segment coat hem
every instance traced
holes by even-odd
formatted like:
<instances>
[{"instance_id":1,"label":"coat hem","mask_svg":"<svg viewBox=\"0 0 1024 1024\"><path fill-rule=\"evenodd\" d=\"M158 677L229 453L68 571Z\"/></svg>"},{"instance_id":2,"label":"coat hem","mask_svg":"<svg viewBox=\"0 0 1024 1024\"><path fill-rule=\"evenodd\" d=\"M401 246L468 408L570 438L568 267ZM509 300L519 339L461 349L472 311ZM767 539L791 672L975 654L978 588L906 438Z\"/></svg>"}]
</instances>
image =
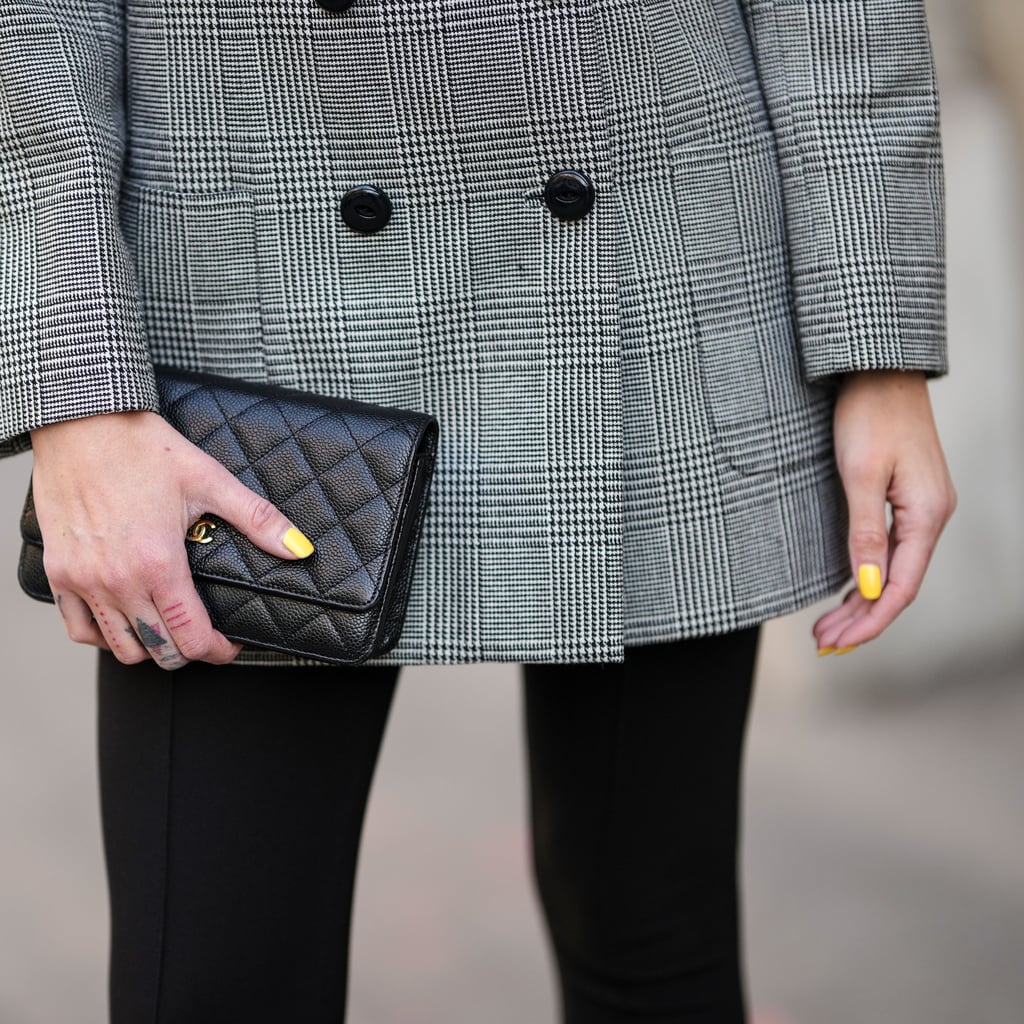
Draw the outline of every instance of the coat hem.
<instances>
[{"instance_id":1,"label":"coat hem","mask_svg":"<svg viewBox=\"0 0 1024 1024\"><path fill-rule=\"evenodd\" d=\"M495 655L481 654L462 658L419 656L414 654L388 655L365 662L365 667L515 663L546 663L569 664L622 661L625 647L662 643L727 633L763 623L771 619L794 613L837 592L850 578L848 567L840 566L829 574L812 580L798 588L773 593L744 608L712 611L701 625L680 625L668 630L628 630L617 658L597 659L587 656L588 651L580 651L577 656L564 652L528 650L515 653L504 650ZM241 667L307 667L336 670L343 667L313 660L280 655L275 652L246 648L232 664Z\"/></svg>"}]
</instances>

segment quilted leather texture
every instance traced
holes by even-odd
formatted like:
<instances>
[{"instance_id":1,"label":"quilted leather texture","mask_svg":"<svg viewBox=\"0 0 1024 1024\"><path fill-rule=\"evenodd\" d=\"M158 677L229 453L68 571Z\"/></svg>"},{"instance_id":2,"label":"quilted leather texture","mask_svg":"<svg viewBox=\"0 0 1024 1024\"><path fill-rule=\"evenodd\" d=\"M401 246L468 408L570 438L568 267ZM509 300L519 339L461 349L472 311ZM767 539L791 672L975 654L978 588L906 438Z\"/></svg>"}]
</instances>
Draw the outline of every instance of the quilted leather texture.
<instances>
[{"instance_id":1,"label":"quilted leather texture","mask_svg":"<svg viewBox=\"0 0 1024 1024\"><path fill-rule=\"evenodd\" d=\"M258 548L232 526L212 514L203 517L215 525L206 531L207 543L186 542L193 578L217 628L239 642L338 663L356 664L395 645L401 629L435 457L438 426L430 415L303 393L280 387L157 367L162 415L181 433L228 468L245 485L273 503L314 542L315 554L299 562L278 559ZM42 568L42 547L30 491L22 518L23 550L19 574L23 588L34 597L50 598Z\"/></svg>"}]
</instances>

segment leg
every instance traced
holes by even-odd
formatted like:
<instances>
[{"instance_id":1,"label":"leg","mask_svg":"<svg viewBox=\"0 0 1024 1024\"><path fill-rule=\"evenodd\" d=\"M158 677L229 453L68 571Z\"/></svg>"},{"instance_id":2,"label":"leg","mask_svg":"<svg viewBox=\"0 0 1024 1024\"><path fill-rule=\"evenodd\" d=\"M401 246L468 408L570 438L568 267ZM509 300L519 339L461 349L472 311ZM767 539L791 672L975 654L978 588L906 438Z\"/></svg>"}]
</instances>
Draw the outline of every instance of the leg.
<instances>
[{"instance_id":1,"label":"leg","mask_svg":"<svg viewBox=\"0 0 1024 1024\"><path fill-rule=\"evenodd\" d=\"M535 878L546 917L561 981L565 1024L741 1024L745 1020L737 888L737 859L740 764L758 632L756 628L725 636L627 649L624 665L524 665L525 712L529 754Z\"/></svg>"},{"instance_id":2,"label":"leg","mask_svg":"<svg viewBox=\"0 0 1024 1024\"><path fill-rule=\"evenodd\" d=\"M339 1024L343 1020L347 978L348 937L357 853L366 800L397 677L397 668L222 668L196 663L169 674L149 663L127 667L101 652L99 678L99 741L101 808L112 918L110 991L112 1024L222 1024L227 1021Z\"/></svg>"}]
</instances>

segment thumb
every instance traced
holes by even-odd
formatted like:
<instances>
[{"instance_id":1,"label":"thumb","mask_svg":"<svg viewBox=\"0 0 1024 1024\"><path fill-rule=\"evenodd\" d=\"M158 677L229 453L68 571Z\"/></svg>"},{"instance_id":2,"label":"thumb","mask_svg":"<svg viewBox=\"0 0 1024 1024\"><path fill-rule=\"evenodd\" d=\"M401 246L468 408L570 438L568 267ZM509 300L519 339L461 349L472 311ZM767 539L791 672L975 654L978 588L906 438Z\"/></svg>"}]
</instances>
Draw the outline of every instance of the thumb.
<instances>
[{"instance_id":1,"label":"thumb","mask_svg":"<svg viewBox=\"0 0 1024 1024\"><path fill-rule=\"evenodd\" d=\"M889 540L886 517L886 491L884 487L861 484L847 490L850 529L849 536L849 552L851 564L861 597L871 601L877 600L881 595L884 582L889 549Z\"/></svg>"},{"instance_id":2,"label":"thumb","mask_svg":"<svg viewBox=\"0 0 1024 1024\"><path fill-rule=\"evenodd\" d=\"M276 557L288 559L304 559L314 552L313 543L269 501L243 485L225 469L222 475L218 474L214 485L211 489L204 508L220 516L241 532L257 546Z\"/></svg>"}]
</instances>

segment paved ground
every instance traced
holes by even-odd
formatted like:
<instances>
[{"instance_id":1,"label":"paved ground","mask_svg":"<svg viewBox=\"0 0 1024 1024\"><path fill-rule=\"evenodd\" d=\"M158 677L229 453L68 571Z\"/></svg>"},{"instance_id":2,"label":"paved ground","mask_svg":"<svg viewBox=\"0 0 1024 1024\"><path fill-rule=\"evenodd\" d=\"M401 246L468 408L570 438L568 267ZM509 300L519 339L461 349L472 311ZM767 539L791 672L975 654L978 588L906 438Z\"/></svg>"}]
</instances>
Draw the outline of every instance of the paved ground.
<instances>
[{"instance_id":1,"label":"paved ground","mask_svg":"<svg viewBox=\"0 0 1024 1024\"><path fill-rule=\"evenodd\" d=\"M1000 122L987 97L969 91L948 97L945 108L955 262L953 302L960 390L939 391L957 478L991 479L966 494L929 591L894 638L842 660L813 658L807 636L811 613L772 624L767 631L748 743L744 879L751 988L758 1024L1017 1024L1024 1019L1024 694L1019 625L1007 611L1019 595L1019 508L1006 467L1019 459L1015 434L989 463L977 463L979 422L1017 380L979 372L979 346L1005 323L1020 265L1000 199L1012 181ZM511 667L408 670L389 727L363 846L354 938L352 1024L543 1024L554 1020L552 980L527 872L517 679ZM96 806L91 655L63 641L52 611L22 598L13 584L16 538L0 530L0 608L5 642L0 695L0 1024L103 1024L106 912ZM0 464L0 523L15 523L30 466L23 457ZM973 590L958 585L974 569Z\"/></svg>"},{"instance_id":2,"label":"paved ground","mask_svg":"<svg viewBox=\"0 0 1024 1024\"><path fill-rule=\"evenodd\" d=\"M764 1024L1017 1024L1024 1004L1024 824L1020 790L1024 772L1024 696L1020 670L1004 670L924 689L809 691L778 675L790 638L784 625L770 631L749 735L745 830L748 955L754 1003ZM488 666L409 671L402 683L383 753L365 836L354 940L352 1018L353 1024L517 1024L553 1021L553 989L526 868L518 691L514 668ZM0 696L0 865L0 1020L5 1024L101 1024L106 925L96 807L89 656L61 643L50 611L21 600L7 587L3 605L10 646ZM10 523L27 462L0 466L0 514ZM9 543L0 564L13 569Z\"/></svg>"}]
</instances>

